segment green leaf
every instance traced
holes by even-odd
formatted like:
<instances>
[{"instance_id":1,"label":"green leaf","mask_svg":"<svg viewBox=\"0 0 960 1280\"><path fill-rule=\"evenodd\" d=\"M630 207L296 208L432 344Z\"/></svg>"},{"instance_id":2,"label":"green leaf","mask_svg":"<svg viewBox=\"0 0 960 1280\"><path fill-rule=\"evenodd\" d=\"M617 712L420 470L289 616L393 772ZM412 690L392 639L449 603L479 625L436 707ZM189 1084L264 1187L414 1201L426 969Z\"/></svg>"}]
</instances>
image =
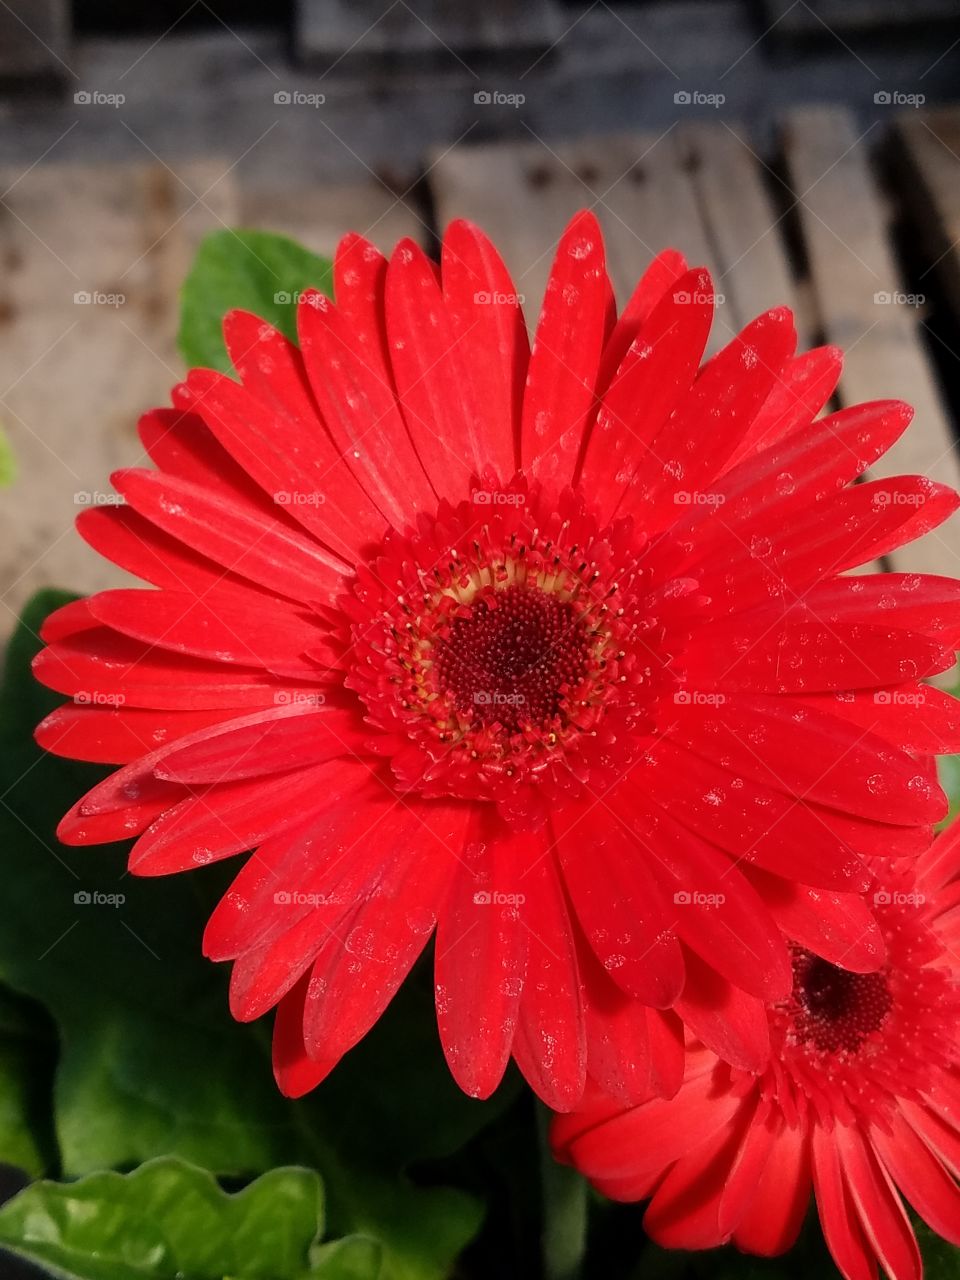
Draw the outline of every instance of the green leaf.
<instances>
[{"instance_id":1,"label":"green leaf","mask_svg":"<svg viewBox=\"0 0 960 1280\"><path fill-rule=\"evenodd\" d=\"M378 1280L382 1273L382 1250L376 1242L357 1235L317 1247L312 1253L312 1265L309 1274L310 1280Z\"/></svg>"},{"instance_id":2,"label":"green leaf","mask_svg":"<svg viewBox=\"0 0 960 1280\"><path fill-rule=\"evenodd\" d=\"M0 1242L14 1253L50 1268L55 1275L75 1280L169 1280L175 1276L198 1280L298 1280L318 1276L376 1280L380 1265L376 1250L362 1243L318 1250L324 1224L322 1185L314 1171L297 1168L274 1169L234 1195L225 1193L209 1173L176 1159L164 1158L146 1164L127 1175L101 1171L73 1183L42 1182L31 1185L0 1209Z\"/></svg>"},{"instance_id":3,"label":"green leaf","mask_svg":"<svg viewBox=\"0 0 960 1280\"><path fill-rule=\"evenodd\" d=\"M923 1273L925 1280L960 1280L960 1249L940 1237L924 1222L915 1215L911 1215L923 1259Z\"/></svg>"},{"instance_id":4,"label":"green leaf","mask_svg":"<svg viewBox=\"0 0 960 1280\"><path fill-rule=\"evenodd\" d=\"M52 1159L55 1148L49 1119L46 1114L56 1052L56 1032L43 1010L0 986L0 1162L18 1167L35 1176L43 1172Z\"/></svg>"},{"instance_id":5,"label":"green leaf","mask_svg":"<svg viewBox=\"0 0 960 1280\"><path fill-rule=\"evenodd\" d=\"M296 299L301 291L312 286L332 296L332 264L286 237L262 231L226 230L209 234L202 243L182 291L181 321L178 337L179 348L188 365L210 367L229 372L231 367L222 336L222 317L233 308L247 310L270 322L292 340L296 339Z\"/></svg>"},{"instance_id":6,"label":"green leaf","mask_svg":"<svg viewBox=\"0 0 960 1280\"><path fill-rule=\"evenodd\" d=\"M47 1006L58 1025L62 1046L54 1093L56 1131L65 1176L80 1176L96 1169L132 1167L168 1152L221 1175L251 1175L286 1163L316 1166L325 1179L330 1219L338 1234L362 1233L384 1245L384 1280L440 1280L479 1227L481 1208L475 1199L451 1188L414 1186L404 1171L409 1163L454 1151L497 1115L511 1096L509 1088L490 1104L464 1097L449 1078L439 1047L429 989L408 984L372 1034L319 1089L297 1104L281 1098L271 1074L267 1024L235 1024L227 1012L227 969L202 960L200 944L205 919L237 869L237 863L155 880L127 876L123 847L70 849L57 844L55 822L104 771L42 754L32 741L33 726L60 700L34 683L28 669L43 616L70 596L45 592L29 606L11 644L0 705L0 856L5 891L0 904L0 979Z\"/></svg>"},{"instance_id":7,"label":"green leaf","mask_svg":"<svg viewBox=\"0 0 960 1280\"><path fill-rule=\"evenodd\" d=\"M0 487L6 487L12 483L16 474L16 468L14 456L5 435L0 430Z\"/></svg>"}]
</instances>

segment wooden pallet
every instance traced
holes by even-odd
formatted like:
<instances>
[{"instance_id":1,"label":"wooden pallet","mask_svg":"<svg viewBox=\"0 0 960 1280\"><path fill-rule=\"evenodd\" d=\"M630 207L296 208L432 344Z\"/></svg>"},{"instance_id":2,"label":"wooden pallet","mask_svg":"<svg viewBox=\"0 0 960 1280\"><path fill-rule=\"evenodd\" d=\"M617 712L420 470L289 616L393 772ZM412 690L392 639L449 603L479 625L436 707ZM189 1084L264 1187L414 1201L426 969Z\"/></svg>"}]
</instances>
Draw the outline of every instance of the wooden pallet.
<instances>
[{"instance_id":1,"label":"wooden pallet","mask_svg":"<svg viewBox=\"0 0 960 1280\"><path fill-rule=\"evenodd\" d=\"M19 456L20 482L0 503L0 578L7 585L5 621L39 585L64 583L83 593L118 582L120 577L72 536L76 495L106 490L110 469L143 461L134 430L139 411L163 401L181 370L174 344L177 290L201 235L224 225L260 226L288 233L329 254L345 229L362 230L385 249L407 233L426 244L453 215L477 219L499 244L535 317L557 239L576 208L593 207L604 226L614 287L622 303L655 251L672 244L713 271L719 295L713 350L759 311L784 302L796 309L802 345L828 339L849 349L839 403L900 395L919 409L914 427L874 474L918 471L960 487L953 433L922 338L922 311L874 301L874 294L903 290L888 230L886 206L867 159L867 143L844 113L821 109L793 112L784 124L782 167L772 168L756 154L747 131L724 121L685 122L661 133L582 140L548 148L536 141L459 148L426 160L434 227L414 194L394 193L375 180L291 190L256 184L212 159L171 170L142 164L105 168L41 165L23 174L0 174L0 288L0 412ZM960 234L960 169L935 163L915 117L902 128L916 166L912 188L937 215L924 214L947 249ZM892 557L892 568L960 574L960 537L955 522ZM74 305L73 294L83 290L125 294L123 306ZM937 268L960 275L955 244Z\"/></svg>"},{"instance_id":2,"label":"wooden pallet","mask_svg":"<svg viewBox=\"0 0 960 1280\"><path fill-rule=\"evenodd\" d=\"M225 226L264 226L296 236L320 253L331 254L342 231L353 226L387 248L404 234L426 238L417 214L377 182L275 195L277 190L239 184L225 161L184 164L177 172L150 163L110 167L42 165L23 174L0 171L0 417L11 440L18 462L18 482L0 498L0 630L8 630L22 603L38 588L54 584L85 593L120 584L123 575L87 548L73 532L74 518L85 503L110 490L108 475L118 467L145 463L135 430L138 415L151 405L168 403L169 389L183 373L175 343L179 289L202 235ZM123 296L120 305L73 302L78 293Z\"/></svg>"}]
</instances>

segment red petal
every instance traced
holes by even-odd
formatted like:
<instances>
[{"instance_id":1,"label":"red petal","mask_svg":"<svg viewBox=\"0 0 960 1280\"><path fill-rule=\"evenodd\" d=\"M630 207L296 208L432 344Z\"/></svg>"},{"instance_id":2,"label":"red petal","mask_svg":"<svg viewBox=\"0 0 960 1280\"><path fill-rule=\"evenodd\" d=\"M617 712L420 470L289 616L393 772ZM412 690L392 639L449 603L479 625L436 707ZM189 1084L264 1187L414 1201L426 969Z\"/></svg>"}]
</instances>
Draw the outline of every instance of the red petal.
<instances>
[{"instance_id":1,"label":"red petal","mask_svg":"<svg viewBox=\"0 0 960 1280\"><path fill-rule=\"evenodd\" d=\"M518 1023L514 1041L514 1056L524 1077L541 1099L555 1111L571 1110L579 1101L584 1089L586 1058L586 1035L575 939L552 854L531 865L520 881L526 899L523 918L529 932L527 973L520 1002Z\"/></svg>"},{"instance_id":2,"label":"red petal","mask_svg":"<svg viewBox=\"0 0 960 1280\"><path fill-rule=\"evenodd\" d=\"M434 270L419 247L410 239L399 243L388 266L385 295L387 328L391 363L404 420L430 481L440 497L456 502L468 495L471 476L478 474L489 458L485 456L481 417L474 399L474 387L463 367L463 357Z\"/></svg>"},{"instance_id":3,"label":"red petal","mask_svg":"<svg viewBox=\"0 0 960 1280\"><path fill-rule=\"evenodd\" d=\"M330 1062L318 1063L307 1056L303 1041L303 1011L308 979L306 974L294 989L287 994L278 1006L274 1026L272 1054L275 1078L282 1094L289 1098L298 1098L313 1090L328 1074L334 1064Z\"/></svg>"},{"instance_id":4,"label":"red petal","mask_svg":"<svg viewBox=\"0 0 960 1280\"><path fill-rule=\"evenodd\" d=\"M512 831L480 812L476 817L439 920L435 950L436 1002L440 1037L449 1068L462 1089L472 1097L487 1098L499 1084L510 1056L526 969L529 932L524 920L526 907L520 872L526 860L544 855L543 842Z\"/></svg>"},{"instance_id":5,"label":"red petal","mask_svg":"<svg viewBox=\"0 0 960 1280\"><path fill-rule=\"evenodd\" d=\"M599 519L611 519L629 482L641 483L640 474L651 465L650 447L664 423L689 393L708 337L712 316L712 282L703 269L688 273L677 282L677 287L661 300L627 352L605 392L586 447L581 479L584 489L590 493Z\"/></svg>"},{"instance_id":6,"label":"red petal","mask_svg":"<svg viewBox=\"0 0 960 1280\"><path fill-rule=\"evenodd\" d=\"M91 613L101 622L134 639L175 652L216 661L270 670L297 665L308 677L312 669L320 679L324 673L320 667L295 662L306 649L316 650L325 640L317 625L276 602L268 609L254 596L244 605L234 596L208 595L201 599L186 591L121 589L99 593L89 601Z\"/></svg>"},{"instance_id":7,"label":"red petal","mask_svg":"<svg viewBox=\"0 0 960 1280\"><path fill-rule=\"evenodd\" d=\"M721 698L719 703L701 704L695 700L675 704L670 736L704 758L719 761L732 773L758 780L763 786L878 822L906 825L934 822L944 815L944 797L924 779L915 759L862 729L793 701L744 693Z\"/></svg>"},{"instance_id":8,"label":"red petal","mask_svg":"<svg viewBox=\"0 0 960 1280\"><path fill-rule=\"evenodd\" d=\"M944 1166L928 1149L898 1112L891 1119L891 1130L889 1134L879 1125L870 1127L870 1140L891 1177L900 1187L912 1206L936 1233L956 1245L960 1245L960 1187Z\"/></svg>"},{"instance_id":9,"label":"red petal","mask_svg":"<svg viewBox=\"0 0 960 1280\"><path fill-rule=\"evenodd\" d=\"M331 801L326 763L283 776L227 783L185 800L167 810L135 844L130 854L129 869L137 875L157 876L187 870L251 849L268 837L308 818L311 812L327 806ZM358 777L367 772L365 766L358 763L353 766Z\"/></svg>"},{"instance_id":10,"label":"red petal","mask_svg":"<svg viewBox=\"0 0 960 1280\"><path fill-rule=\"evenodd\" d=\"M307 602L323 598L335 601L346 565L307 537L213 493L176 478L149 471L128 470L113 474L113 482L136 510L160 528L192 546L217 563L274 591Z\"/></svg>"},{"instance_id":11,"label":"red petal","mask_svg":"<svg viewBox=\"0 0 960 1280\"><path fill-rule=\"evenodd\" d=\"M479 471L489 464L503 482L509 481L516 469L519 455L520 417L529 356L529 345L522 311L514 285L503 262L493 245L475 225L458 219L449 225L443 238L442 277L444 297L461 359L463 373L472 382L472 402L479 419L480 453L475 460Z\"/></svg>"},{"instance_id":12,"label":"red petal","mask_svg":"<svg viewBox=\"0 0 960 1280\"><path fill-rule=\"evenodd\" d=\"M561 237L548 282L533 344L522 413L522 465L529 475L558 488L572 482L583 434L594 409L598 375L605 334L609 284L606 273L602 233L594 215L583 210L574 217Z\"/></svg>"},{"instance_id":13,"label":"red petal","mask_svg":"<svg viewBox=\"0 0 960 1280\"><path fill-rule=\"evenodd\" d=\"M741 1250L763 1256L776 1256L790 1248L797 1239L810 1202L811 1188L811 1175L805 1131L799 1127L790 1127L780 1120L769 1142L765 1144L766 1156L741 1218L733 1234L733 1240ZM729 1187L721 1205L721 1226L724 1211L728 1205Z\"/></svg>"},{"instance_id":14,"label":"red petal","mask_svg":"<svg viewBox=\"0 0 960 1280\"><path fill-rule=\"evenodd\" d=\"M802 428L806 428L829 400L839 382L844 354L838 347L825 346L808 351L787 361L751 427L724 469L729 470L745 458L760 452Z\"/></svg>"},{"instance_id":15,"label":"red petal","mask_svg":"<svg viewBox=\"0 0 960 1280\"><path fill-rule=\"evenodd\" d=\"M43 749L68 758L106 764L126 764L154 750L160 745L222 722L229 712L218 707L210 710L165 712L121 707L101 708L71 704L61 706L44 719L35 731L36 740Z\"/></svg>"},{"instance_id":16,"label":"red petal","mask_svg":"<svg viewBox=\"0 0 960 1280\"><path fill-rule=\"evenodd\" d=\"M379 882L344 921L342 935L346 941L328 940L313 967L305 1008L304 1039L310 1055L319 1059L339 1057L365 1034L379 1017L430 938L442 902L450 884L464 840L467 808L434 804L428 809L430 827L420 823L414 827L411 846L385 866ZM415 822L421 815L421 807L410 813Z\"/></svg>"},{"instance_id":17,"label":"red petal","mask_svg":"<svg viewBox=\"0 0 960 1280\"><path fill-rule=\"evenodd\" d=\"M367 545L377 543L383 536L385 521L340 456L310 401L300 406L297 417L293 406L269 401L264 386L259 397L222 374L207 370L192 371L188 384L211 431L277 507L349 564L359 558ZM253 323L267 334L256 341L266 349L258 358L271 361L270 385L295 375L283 365L300 364L299 353L276 331L244 313L232 313L234 329ZM251 380L260 389L262 380Z\"/></svg>"},{"instance_id":18,"label":"red petal","mask_svg":"<svg viewBox=\"0 0 960 1280\"><path fill-rule=\"evenodd\" d=\"M674 249L667 249L655 256L641 277L609 336L603 353L600 375L598 381L601 394L609 384L641 329L646 324L657 305L674 283L687 273L688 267L683 255Z\"/></svg>"},{"instance_id":19,"label":"red petal","mask_svg":"<svg viewBox=\"0 0 960 1280\"><path fill-rule=\"evenodd\" d=\"M390 371L384 363L380 345L371 342L367 328L355 332L346 318L321 294L308 294L301 302L298 312L299 337L311 388L329 432L340 452L388 522L402 529L417 510L435 510L436 499L401 416Z\"/></svg>"},{"instance_id":20,"label":"red petal","mask_svg":"<svg viewBox=\"0 0 960 1280\"><path fill-rule=\"evenodd\" d=\"M642 468L621 505L620 513L641 515L644 529L655 529L676 518L678 504L690 506L695 496L709 489L754 419L797 341L791 312L781 308L758 317L704 366L690 393L649 445L650 463Z\"/></svg>"},{"instance_id":21,"label":"red petal","mask_svg":"<svg viewBox=\"0 0 960 1280\"><path fill-rule=\"evenodd\" d=\"M687 956L688 981L683 994L675 1005L675 1011L704 1044L725 1061L744 1070L759 1074L766 1066L771 1052L766 1008L763 1002L732 985L691 952Z\"/></svg>"},{"instance_id":22,"label":"red petal","mask_svg":"<svg viewBox=\"0 0 960 1280\"><path fill-rule=\"evenodd\" d=\"M812 1130L812 1172L817 1205L826 1243L845 1280L876 1280L877 1270L875 1257L862 1232L841 1172L839 1157L835 1145L835 1130L827 1131L815 1124Z\"/></svg>"},{"instance_id":23,"label":"red petal","mask_svg":"<svg viewBox=\"0 0 960 1280\"><path fill-rule=\"evenodd\" d=\"M812 888L771 875L756 868L747 868L745 873L762 897L765 906L785 935L831 963L852 971L865 973L879 970L885 958L884 941L875 917L867 904L859 895Z\"/></svg>"},{"instance_id":24,"label":"red petal","mask_svg":"<svg viewBox=\"0 0 960 1280\"><path fill-rule=\"evenodd\" d=\"M603 813L599 818L591 808L569 808L555 820L556 839L564 878L576 913L592 949L612 979L628 994L648 1004L667 1009L683 987L684 971L680 945L671 929L672 911L668 911L666 899L647 866L648 850L613 817ZM590 830L589 842L585 841L585 831Z\"/></svg>"},{"instance_id":25,"label":"red petal","mask_svg":"<svg viewBox=\"0 0 960 1280\"><path fill-rule=\"evenodd\" d=\"M922 1266L916 1239L897 1192L858 1129L852 1126L839 1124L834 1127L834 1137L847 1187L865 1235L874 1249L881 1264L892 1280L921 1280Z\"/></svg>"},{"instance_id":26,"label":"red petal","mask_svg":"<svg viewBox=\"0 0 960 1280\"><path fill-rule=\"evenodd\" d=\"M318 704L299 704L294 702L277 708L228 722L202 739L167 755L155 771L157 776L188 785L216 783L279 773L321 762L338 755L357 755L361 747L358 718L354 712Z\"/></svg>"}]
</instances>

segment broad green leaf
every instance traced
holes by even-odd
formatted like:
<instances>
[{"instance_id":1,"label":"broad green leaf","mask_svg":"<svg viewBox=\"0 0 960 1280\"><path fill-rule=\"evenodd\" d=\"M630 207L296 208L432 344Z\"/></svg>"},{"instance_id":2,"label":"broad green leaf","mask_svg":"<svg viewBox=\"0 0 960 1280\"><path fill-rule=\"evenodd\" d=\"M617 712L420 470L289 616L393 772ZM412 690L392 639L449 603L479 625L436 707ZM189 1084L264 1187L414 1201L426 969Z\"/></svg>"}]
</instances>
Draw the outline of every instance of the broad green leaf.
<instances>
[{"instance_id":1,"label":"broad green leaf","mask_svg":"<svg viewBox=\"0 0 960 1280\"><path fill-rule=\"evenodd\" d=\"M296 302L300 291L313 286L332 296L332 274L330 261L318 256L286 237L262 231L224 230L205 237L182 290L180 327L178 337L180 351L188 365L212 367L228 372L231 368L222 337L222 318L231 309L247 310L270 322L288 337L296 340Z\"/></svg>"},{"instance_id":2,"label":"broad green leaf","mask_svg":"<svg viewBox=\"0 0 960 1280\"><path fill-rule=\"evenodd\" d=\"M47 611L68 597L46 592L29 607L11 646L0 702L0 858L5 891L0 904L0 979L47 1006L58 1025L63 1045L55 1083L56 1130L65 1176L80 1176L96 1169L132 1167L169 1152L221 1175L250 1175L284 1164L314 1165L325 1178L331 1222L337 1234L361 1233L383 1242L385 1280L429 1280L447 1275L452 1262L478 1228L481 1208L472 1197L448 1188L414 1186L403 1171L407 1164L453 1152L500 1112L512 1095L508 1088L491 1104L467 1100L449 1078L438 1043L429 990L409 984L372 1034L315 1093L296 1104L280 1097L269 1065L269 1021L243 1026L229 1017L226 992L227 969L202 960L200 942L205 919L239 863L156 880L127 876L123 847L69 849L58 844L54 831L57 819L103 772L43 754L32 744L32 727L59 699L32 682L28 663L39 646L36 633Z\"/></svg>"},{"instance_id":3,"label":"broad green leaf","mask_svg":"<svg viewBox=\"0 0 960 1280\"><path fill-rule=\"evenodd\" d=\"M42 1264L58 1276L75 1280L166 1280L179 1276L197 1280L305 1280L309 1276L337 1277L336 1252L318 1249L324 1226L322 1183L313 1171L297 1168L274 1169L232 1196L224 1192L208 1172L170 1157L150 1162L126 1175L100 1171L73 1183L40 1182L29 1186L0 1210L0 1243L17 1255ZM356 1280L376 1280L380 1263L375 1250L361 1245L340 1253L344 1260L354 1259ZM351 1271L340 1269L339 1276L350 1277Z\"/></svg>"}]
</instances>

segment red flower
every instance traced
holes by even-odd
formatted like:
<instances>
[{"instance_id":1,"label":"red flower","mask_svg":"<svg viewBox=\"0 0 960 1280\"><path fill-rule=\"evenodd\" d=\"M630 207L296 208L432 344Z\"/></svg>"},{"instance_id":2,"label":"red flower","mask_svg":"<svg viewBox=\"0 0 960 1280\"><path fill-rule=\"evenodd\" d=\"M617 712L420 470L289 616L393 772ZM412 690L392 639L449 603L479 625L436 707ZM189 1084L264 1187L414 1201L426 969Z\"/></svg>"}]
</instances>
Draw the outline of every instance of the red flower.
<instances>
[{"instance_id":1,"label":"red flower","mask_svg":"<svg viewBox=\"0 0 960 1280\"><path fill-rule=\"evenodd\" d=\"M926 846L944 797L912 753L960 747L960 724L945 694L914 706L917 680L952 663L960 589L940 578L839 576L938 524L957 506L957 495L920 477L853 485L908 425L908 407L884 401L813 420L836 385L841 357L830 347L795 358L792 316L783 308L761 316L701 368L713 308L710 278L671 252L657 258L616 320L597 221L581 213L562 236L532 351L512 282L488 240L465 222L447 230L440 272L409 242L387 262L360 237L347 237L336 254L336 306L313 291L299 305L300 350L251 314L228 315L224 335L240 381L198 369L140 427L156 470L124 470L113 478L127 505L86 511L79 529L96 549L158 589L107 591L52 616L37 675L73 699L38 730L49 750L125 766L84 798L60 825L66 842L91 843L138 835L129 866L143 876L181 871L259 846L210 920L203 947L214 960L233 960L232 1012L251 1020L279 1003L275 1040L277 1079L289 1094L312 1088L376 1020L436 928L436 989L440 1033L452 1072L470 1094L489 1095L511 1054L538 1093L559 1110L579 1101L590 1039L594 1075L628 1093L678 1084L680 1018L741 1067L761 1065L767 1052L765 1002L790 990L790 958L781 927L824 956L867 971L882 962L879 932L859 895L870 881L859 855L911 855Z\"/></svg>"},{"instance_id":2,"label":"red flower","mask_svg":"<svg viewBox=\"0 0 960 1280\"><path fill-rule=\"evenodd\" d=\"M845 1280L874 1278L878 1261L892 1280L921 1276L921 1258L897 1188L935 1231L960 1245L960 869L959 823L913 866L902 863L882 871L874 895L888 956L880 972L860 974L838 967L793 944L793 993L770 1011L773 1051L769 1069L757 1075L732 1069L700 1044L689 1050L687 1076L677 1097L626 1108L592 1088L579 1112L556 1119L552 1137L558 1153L583 1171L600 1190L618 1200L652 1199L643 1222L651 1237L670 1248L700 1249L731 1241L746 1252L772 1256L788 1249L797 1237L813 1189L827 1244Z\"/></svg>"}]
</instances>

